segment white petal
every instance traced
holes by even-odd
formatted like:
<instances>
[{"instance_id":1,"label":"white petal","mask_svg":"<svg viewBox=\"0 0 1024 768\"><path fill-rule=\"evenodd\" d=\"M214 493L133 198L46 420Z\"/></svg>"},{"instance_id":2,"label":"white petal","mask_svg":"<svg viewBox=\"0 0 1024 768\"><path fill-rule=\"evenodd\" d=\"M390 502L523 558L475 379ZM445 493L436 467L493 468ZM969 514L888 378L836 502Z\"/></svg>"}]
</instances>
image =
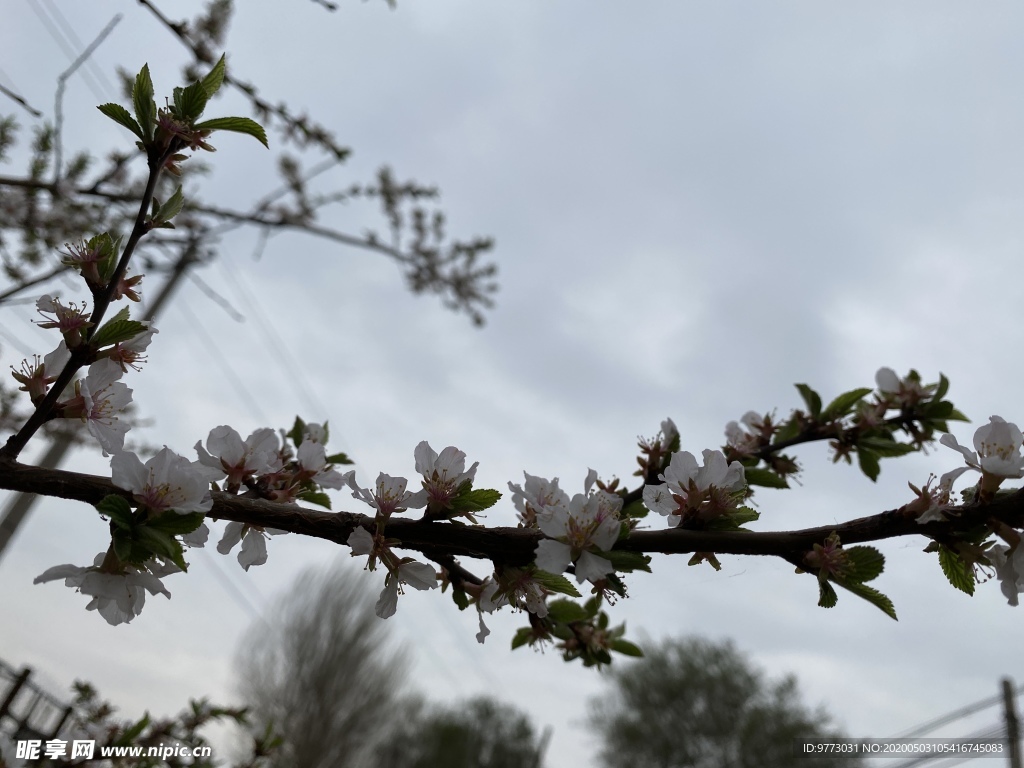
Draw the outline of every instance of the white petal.
<instances>
[{"instance_id":1,"label":"white petal","mask_svg":"<svg viewBox=\"0 0 1024 768\"><path fill-rule=\"evenodd\" d=\"M194 548L200 548L204 547L208 540L210 531L206 524L202 523L198 528L182 537L182 541L188 546Z\"/></svg>"},{"instance_id":2,"label":"white petal","mask_svg":"<svg viewBox=\"0 0 1024 768\"><path fill-rule=\"evenodd\" d=\"M352 548L352 555L367 555L373 550L373 536L365 529L361 527L356 527L350 535L347 541L348 545Z\"/></svg>"},{"instance_id":3,"label":"white petal","mask_svg":"<svg viewBox=\"0 0 1024 768\"><path fill-rule=\"evenodd\" d=\"M255 565L261 565L267 562L268 557L266 541L261 531L250 528L249 532L244 536L241 549L237 556L237 560L244 570L248 571L249 567Z\"/></svg>"},{"instance_id":4,"label":"white petal","mask_svg":"<svg viewBox=\"0 0 1024 768\"><path fill-rule=\"evenodd\" d=\"M70 564L65 564L51 567L38 576L33 580L33 584L43 583L59 579L75 579L82 576L88 569ZM69 583L65 586L76 586L78 585Z\"/></svg>"},{"instance_id":5,"label":"white petal","mask_svg":"<svg viewBox=\"0 0 1024 768\"><path fill-rule=\"evenodd\" d=\"M416 472L422 475L426 476L433 473L437 455L431 448L428 442L424 440L416 446L414 451L415 465Z\"/></svg>"},{"instance_id":6,"label":"white petal","mask_svg":"<svg viewBox=\"0 0 1024 768\"><path fill-rule=\"evenodd\" d=\"M571 551L569 546L560 542L547 539L539 541L535 551L535 563L537 568L556 575L563 573L571 561Z\"/></svg>"},{"instance_id":7,"label":"white petal","mask_svg":"<svg viewBox=\"0 0 1024 768\"><path fill-rule=\"evenodd\" d=\"M229 522L221 539L217 546L217 550L220 554L227 555L233 548L242 539L242 534L245 524L238 522Z\"/></svg>"},{"instance_id":8,"label":"white petal","mask_svg":"<svg viewBox=\"0 0 1024 768\"><path fill-rule=\"evenodd\" d=\"M399 577L402 582L419 590L424 590L436 588L437 584L436 571L434 567L423 563L415 562L403 563L399 568Z\"/></svg>"},{"instance_id":9,"label":"white petal","mask_svg":"<svg viewBox=\"0 0 1024 768\"><path fill-rule=\"evenodd\" d=\"M398 593L398 579L394 578L389 575L386 585L382 591L375 606L375 613L379 618L386 619L394 615L397 609Z\"/></svg>"},{"instance_id":10,"label":"white petal","mask_svg":"<svg viewBox=\"0 0 1024 768\"><path fill-rule=\"evenodd\" d=\"M146 486L149 476L148 470L135 453L128 451L123 451L113 456L111 460L111 478L114 485L134 493L141 493Z\"/></svg>"},{"instance_id":11,"label":"white petal","mask_svg":"<svg viewBox=\"0 0 1024 768\"><path fill-rule=\"evenodd\" d=\"M613 570L611 562L604 558L585 551L580 556L576 563L576 577L578 582L581 583L586 580L595 581L600 579Z\"/></svg>"},{"instance_id":12,"label":"white petal","mask_svg":"<svg viewBox=\"0 0 1024 768\"><path fill-rule=\"evenodd\" d=\"M678 504L673 497L667 484L661 484L659 485L646 485L643 492L643 500L648 509L663 515L672 515L678 510Z\"/></svg>"},{"instance_id":13,"label":"white petal","mask_svg":"<svg viewBox=\"0 0 1024 768\"><path fill-rule=\"evenodd\" d=\"M876 372L875 380L878 388L882 392L896 394L900 386L900 380L896 373L891 368L883 367Z\"/></svg>"},{"instance_id":14,"label":"white petal","mask_svg":"<svg viewBox=\"0 0 1024 768\"><path fill-rule=\"evenodd\" d=\"M489 628L484 624L482 612L478 612L479 630L476 636L478 643L483 644L486 638L490 633Z\"/></svg>"}]
</instances>

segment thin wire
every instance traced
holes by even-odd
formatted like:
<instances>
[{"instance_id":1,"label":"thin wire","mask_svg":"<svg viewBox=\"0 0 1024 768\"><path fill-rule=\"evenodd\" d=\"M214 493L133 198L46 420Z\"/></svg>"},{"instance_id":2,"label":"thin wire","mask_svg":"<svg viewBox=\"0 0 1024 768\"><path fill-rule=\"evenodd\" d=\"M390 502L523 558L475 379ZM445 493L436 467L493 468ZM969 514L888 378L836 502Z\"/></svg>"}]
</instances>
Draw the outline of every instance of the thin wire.
<instances>
[{"instance_id":1,"label":"thin wire","mask_svg":"<svg viewBox=\"0 0 1024 768\"><path fill-rule=\"evenodd\" d=\"M56 22L73 45L75 50L81 50L83 46L74 29L69 23L64 15L52 0L41 0L47 7L51 16ZM90 61L86 63L93 76L99 80L105 92L105 98L115 98L117 93L101 68L94 61Z\"/></svg>"},{"instance_id":2,"label":"thin wire","mask_svg":"<svg viewBox=\"0 0 1024 768\"><path fill-rule=\"evenodd\" d=\"M54 163L54 178L52 182L56 185L60 182L63 151L62 139L63 119L63 100L66 82L89 58L123 18L121 14L116 14L112 19L89 45L58 78L58 85L56 90L54 114L55 118Z\"/></svg>"},{"instance_id":3,"label":"thin wire","mask_svg":"<svg viewBox=\"0 0 1024 768\"><path fill-rule=\"evenodd\" d=\"M244 593L242 589L230 578L218 562L216 557L204 547L202 550L216 578L234 602L253 618L266 622L263 612L256 607ZM252 581L245 581L246 588L256 593L262 602L266 602L265 597L259 593Z\"/></svg>"},{"instance_id":4,"label":"thin wire","mask_svg":"<svg viewBox=\"0 0 1024 768\"><path fill-rule=\"evenodd\" d=\"M948 723L1003 702L1003 695L999 694L992 697L967 705L935 719L916 726L893 737L894 738L909 738L919 736L930 732ZM1014 696L1019 696L1024 690L1024 684L1014 691Z\"/></svg>"},{"instance_id":5,"label":"thin wire","mask_svg":"<svg viewBox=\"0 0 1024 768\"><path fill-rule=\"evenodd\" d=\"M308 384L307 377L302 375L303 367L297 360L271 323L266 320L266 311L248 283L243 270L238 270L221 258L220 264L227 278L226 284L232 284L236 287L238 295L246 306L247 316L253 317L263 335L263 342L270 345L275 353L271 356L282 369L286 379L293 384L305 407L309 408L312 413L317 414L316 418L328 418L329 410ZM256 252L261 252L266 242L266 230L264 230ZM343 443L337 430L331 430L336 444Z\"/></svg>"},{"instance_id":6,"label":"thin wire","mask_svg":"<svg viewBox=\"0 0 1024 768\"><path fill-rule=\"evenodd\" d=\"M191 325L193 330L200 339L210 356L221 370L223 374L244 404L264 423L269 423L269 418L257 401L234 370L228 364L225 356L219 349L199 320L189 307L185 299L179 296L175 302L175 306L183 313Z\"/></svg>"},{"instance_id":7,"label":"thin wire","mask_svg":"<svg viewBox=\"0 0 1024 768\"><path fill-rule=\"evenodd\" d=\"M51 36L72 62L77 56L75 49L68 44L52 21L35 2L29 0L29 4L42 22ZM83 73L83 78L90 89L98 100L102 101L106 98L100 91L98 85L88 73Z\"/></svg>"},{"instance_id":8,"label":"thin wire","mask_svg":"<svg viewBox=\"0 0 1024 768\"><path fill-rule=\"evenodd\" d=\"M928 763L934 760L953 760L953 762L942 763L941 768L950 768L968 760L977 759L982 759L983 755L969 755L962 757L947 756L940 754L926 754L897 764L892 768L910 768ZM962 742L976 741L992 739L1005 739L1007 735L1005 725L998 724L994 726L988 726L984 729L965 736L947 737L951 740Z\"/></svg>"}]
</instances>

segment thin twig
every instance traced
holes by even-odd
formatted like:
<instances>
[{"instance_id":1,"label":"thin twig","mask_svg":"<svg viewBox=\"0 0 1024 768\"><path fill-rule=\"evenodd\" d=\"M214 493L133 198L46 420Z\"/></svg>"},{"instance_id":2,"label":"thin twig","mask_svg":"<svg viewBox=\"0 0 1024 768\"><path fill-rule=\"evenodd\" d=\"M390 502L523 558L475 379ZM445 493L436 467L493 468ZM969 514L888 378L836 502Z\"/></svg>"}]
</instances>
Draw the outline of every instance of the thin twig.
<instances>
[{"instance_id":1,"label":"thin twig","mask_svg":"<svg viewBox=\"0 0 1024 768\"><path fill-rule=\"evenodd\" d=\"M43 113L29 105L23 98L2 85L0 85L0 93L2 93L20 105L36 118L42 117Z\"/></svg>"}]
</instances>

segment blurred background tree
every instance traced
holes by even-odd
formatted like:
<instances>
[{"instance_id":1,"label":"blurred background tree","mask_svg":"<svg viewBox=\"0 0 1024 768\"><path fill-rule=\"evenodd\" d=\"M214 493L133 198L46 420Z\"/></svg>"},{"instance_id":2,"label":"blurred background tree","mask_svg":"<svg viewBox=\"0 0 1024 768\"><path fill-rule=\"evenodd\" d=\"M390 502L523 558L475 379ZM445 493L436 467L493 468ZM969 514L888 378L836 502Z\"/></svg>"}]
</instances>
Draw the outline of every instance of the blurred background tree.
<instances>
[{"instance_id":1,"label":"blurred background tree","mask_svg":"<svg viewBox=\"0 0 1024 768\"><path fill-rule=\"evenodd\" d=\"M375 768L540 768L543 763L543 754L551 734L549 728L539 738L527 714L510 705L489 697L478 697L447 707L426 707L416 702L409 702L408 716L398 720L395 731L377 752Z\"/></svg>"},{"instance_id":2,"label":"blurred background tree","mask_svg":"<svg viewBox=\"0 0 1024 768\"><path fill-rule=\"evenodd\" d=\"M267 726L284 741L268 762L274 768L541 768L549 731L540 738L526 713L487 696L446 707L432 705L405 689L408 669L400 649L389 640L388 625L374 614L375 595L367 589L361 573L340 560L329 569L307 569L275 604L267 619L257 621L247 634L237 654L238 687L255 734L265 733Z\"/></svg>"},{"instance_id":3,"label":"blurred background tree","mask_svg":"<svg viewBox=\"0 0 1024 768\"><path fill-rule=\"evenodd\" d=\"M645 644L645 657L632 664L617 666L612 670L608 695L592 702L590 726L603 744L600 757L605 768L780 768L791 766L806 768L860 768L860 758L796 758L793 754L794 738L818 739L843 737L831 725L831 718L822 708L810 709L801 702L795 677L789 675L778 681L768 680L729 642L716 642L694 637L667 640L659 645Z\"/></svg>"},{"instance_id":4,"label":"blurred background tree","mask_svg":"<svg viewBox=\"0 0 1024 768\"><path fill-rule=\"evenodd\" d=\"M388 640L387 625L374 615L374 603L357 571L341 562L329 569L308 569L300 575L287 593L278 599L267 620L258 620L248 632L237 654L238 687L257 731L269 724L285 741L271 763L279 768L325 768L339 766L368 766L373 748L385 737L399 704L407 670L405 662Z\"/></svg>"}]
</instances>

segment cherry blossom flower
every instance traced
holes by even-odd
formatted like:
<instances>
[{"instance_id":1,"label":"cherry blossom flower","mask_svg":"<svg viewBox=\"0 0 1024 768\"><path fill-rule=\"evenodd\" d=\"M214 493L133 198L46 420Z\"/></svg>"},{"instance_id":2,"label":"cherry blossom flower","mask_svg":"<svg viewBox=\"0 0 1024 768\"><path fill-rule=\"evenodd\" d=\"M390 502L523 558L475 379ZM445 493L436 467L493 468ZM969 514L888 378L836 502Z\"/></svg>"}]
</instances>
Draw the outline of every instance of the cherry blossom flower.
<instances>
[{"instance_id":1,"label":"cherry blossom flower","mask_svg":"<svg viewBox=\"0 0 1024 768\"><path fill-rule=\"evenodd\" d=\"M439 455L434 452L427 441L421 441L414 450L415 470L423 476L422 484L428 499L428 508L432 511L439 511L450 508L451 499L456 495L460 486L465 482L474 480L478 463L476 461L469 470L465 470L466 454L453 446L446 447Z\"/></svg>"},{"instance_id":2,"label":"cherry blossom flower","mask_svg":"<svg viewBox=\"0 0 1024 768\"><path fill-rule=\"evenodd\" d=\"M489 576L483 583L478 605L482 611L490 613L506 605L510 605L516 610L525 610L541 618L548 616L548 607L546 601L547 590L535 579L531 569L505 568L499 581Z\"/></svg>"},{"instance_id":3,"label":"cherry blossom flower","mask_svg":"<svg viewBox=\"0 0 1024 768\"><path fill-rule=\"evenodd\" d=\"M969 470L966 466L944 473L939 480L939 485L935 490L930 487L935 475L931 476L921 489L910 483L910 488L918 495L917 499L901 508L902 510L916 515L916 522L922 524L945 521L944 511L949 504L953 484L960 475Z\"/></svg>"},{"instance_id":4,"label":"cherry blossom flower","mask_svg":"<svg viewBox=\"0 0 1024 768\"><path fill-rule=\"evenodd\" d=\"M217 546L217 550L220 554L227 555L241 540L242 546L237 556L237 560L243 569L247 571L250 566L265 564L268 558L266 543L269 536L284 534L288 531L272 528L268 528L237 522L229 522L222 538Z\"/></svg>"},{"instance_id":5,"label":"cherry blossom flower","mask_svg":"<svg viewBox=\"0 0 1024 768\"><path fill-rule=\"evenodd\" d=\"M1021 447L1024 442L1024 436L1016 425L996 415L990 417L990 423L979 428L974 434L974 444L977 454L960 445L954 436L949 433L942 435L940 443L960 452L964 457L968 467L982 473L981 490L986 493L993 493L1005 478L1024 478L1024 458L1021 454Z\"/></svg>"},{"instance_id":6,"label":"cherry blossom flower","mask_svg":"<svg viewBox=\"0 0 1024 768\"><path fill-rule=\"evenodd\" d=\"M739 422L731 421L726 425L725 432L728 445L741 455L747 455L752 454L760 448L762 434L767 422L770 429L770 423L767 416L762 415L754 411L749 411L740 419L746 429L741 428Z\"/></svg>"},{"instance_id":7,"label":"cherry blossom flower","mask_svg":"<svg viewBox=\"0 0 1024 768\"><path fill-rule=\"evenodd\" d=\"M375 614L385 620L397 611L398 596L403 592L402 585L407 585L419 590L427 590L437 587L437 575L434 567L408 558L399 559L387 545L381 535L375 536L361 526L354 529L347 541L352 550L352 556L370 555L366 566L368 570L375 570L378 558L388 569L384 587L375 606Z\"/></svg>"},{"instance_id":8,"label":"cherry blossom flower","mask_svg":"<svg viewBox=\"0 0 1024 768\"><path fill-rule=\"evenodd\" d=\"M153 337L158 331L153 324L145 321L146 329L127 341L118 343L103 353L104 356L116 362L126 374L129 367L137 371L141 370L141 365L147 359L144 353L151 342Z\"/></svg>"},{"instance_id":9,"label":"cherry blossom flower","mask_svg":"<svg viewBox=\"0 0 1024 768\"><path fill-rule=\"evenodd\" d=\"M90 248L88 243L82 242L78 244L65 243L65 251L60 251L64 256L61 261L65 266L69 266L79 271L88 284L99 287L103 282L99 273L99 265L106 255L101 245L97 244Z\"/></svg>"},{"instance_id":10,"label":"cherry blossom flower","mask_svg":"<svg viewBox=\"0 0 1024 768\"><path fill-rule=\"evenodd\" d=\"M327 428L321 424L315 423L309 423L304 425L303 436L303 442L308 440L322 445L326 445L327 439Z\"/></svg>"},{"instance_id":11,"label":"cherry blossom flower","mask_svg":"<svg viewBox=\"0 0 1024 768\"><path fill-rule=\"evenodd\" d=\"M918 375L913 371L906 377L902 379L890 368L884 367L877 370L875 378L877 387L881 395L880 399L883 404L892 404L898 407L911 407L916 405L933 393L936 385L923 385Z\"/></svg>"},{"instance_id":12,"label":"cherry blossom flower","mask_svg":"<svg viewBox=\"0 0 1024 768\"><path fill-rule=\"evenodd\" d=\"M120 572L109 572L103 569L106 553L96 555L93 566L80 567L68 564L53 567L36 577L33 583L42 583L64 578L65 585L93 598L87 606L87 610L97 610L106 621L113 626L129 622L141 613L145 603L146 591L154 595L161 593L169 599L171 595L160 580L163 576L180 571L173 563L162 563L154 557L142 567L122 564Z\"/></svg>"},{"instance_id":13,"label":"cherry blossom flower","mask_svg":"<svg viewBox=\"0 0 1024 768\"><path fill-rule=\"evenodd\" d=\"M570 500L568 494L559 488L559 482L558 477L550 480L524 473L526 481L523 487L509 482L508 486L512 494L512 501L518 512L521 520L527 527L537 527L536 517L550 507L567 506Z\"/></svg>"},{"instance_id":14,"label":"cherry blossom flower","mask_svg":"<svg viewBox=\"0 0 1024 768\"><path fill-rule=\"evenodd\" d=\"M987 553L996 571L996 575L1000 580L1001 590L1011 606L1017 606L1019 602L1018 595L1024 591L1024 545L1019 542L1011 548L998 544L991 548Z\"/></svg>"},{"instance_id":15,"label":"cherry blossom flower","mask_svg":"<svg viewBox=\"0 0 1024 768\"><path fill-rule=\"evenodd\" d=\"M427 502L427 492L423 490L414 493L406 491L408 480L403 477L393 477L381 472L378 476L374 493L357 485L354 478L355 472L351 471L342 476L345 482L352 490L352 496L376 509L378 518L387 521L393 513L404 511L409 508L423 508Z\"/></svg>"},{"instance_id":16,"label":"cherry blossom flower","mask_svg":"<svg viewBox=\"0 0 1024 768\"><path fill-rule=\"evenodd\" d=\"M116 486L131 491L136 502L155 512L173 511L178 513L207 512L212 508L213 502L209 492L209 482L222 477L224 473L188 460L165 447L144 464L133 452L125 451L114 456L111 460L112 481Z\"/></svg>"},{"instance_id":17,"label":"cherry blossom flower","mask_svg":"<svg viewBox=\"0 0 1024 768\"><path fill-rule=\"evenodd\" d=\"M617 539L621 528L618 515L622 502L620 497L600 491L592 495L577 494L565 505L549 507L537 517L538 525L547 538L537 544L535 560L537 568L550 573L561 574L572 561L576 564L575 573L578 583L588 580L596 581L614 570L609 560L588 550L596 548L601 551L609 551Z\"/></svg>"},{"instance_id":18,"label":"cherry blossom flower","mask_svg":"<svg viewBox=\"0 0 1024 768\"><path fill-rule=\"evenodd\" d=\"M121 421L118 416L132 401L132 390L119 381L122 375L122 369L112 360L105 358L92 364L85 379L81 383L80 391L84 407L83 417L91 434L100 443L104 457L123 451L124 437L130 427L125 421Z\"/></svg>"},{"instance_id":19,"label":"cherry blossom flower","mask_svg":"<svg viewBox=\"0 0 1024 768\"><path fill-rule=\"evenodd\" d=\"M83 332L94 324L87 320L87 313L84 305L80 309L74 301L65 306L59 299L46 294L40 297L36 303L37 311L45 318L43 322L36 321L41 328L56 328L61 332L69 349L73 349L83 342Z\"/></svg>"},{"instance_id":20,"label":"cherry blossom flower","mask_svg":"<svg viewBox=\"0 0 1024 768\"><path fill-rule=\"evenodd\" d=\"M737 460L727 465L723 452L703 450L704 466L699 465L691 453L684 451L673 454L668 469L658 478L665 482L660 485L646 485L643 494L644 503L651 510L668 516L670 527L678 526L685 517L707 521L721 515L736 506L731 495L745 488L744 472L741 464Z\"/></svg>"},{"instance_id":21,"label":"cherry blossom flower","mask_svg":"<svg viewBox=\"0 0 1024 768\"><path fill-rule=\"evenodd\" d=\"M70 352L67 348L66 343L62 340L56 349L45 356L41 362L38 355L33 356L33 362L29 363L27 359L22 361L21 371L15 370L12 365L12 375L22 386L18 389L28 393L33 403L37 404L45 395L50 384L55 381L70 358Z\"/></svg>"},{"instance_id":22,"label":"cherry blossom flower","mask_svg":"<svg viewBox=\"0 0 1024 768\"><path fill-rule=\"evenodd\" d=\"M253 475L277 471L281 466L279 455L279 443L275 430L268 428L257 429L243 442L238 432L228 425L222 425L211 430L207 439L207 449L202 448L202 441L197 442L195 447L200 463L213 469L219 470L227 475L226 481L229 489L237 490L243 482L252 478Z\"/></svg>"}]
</instances>

